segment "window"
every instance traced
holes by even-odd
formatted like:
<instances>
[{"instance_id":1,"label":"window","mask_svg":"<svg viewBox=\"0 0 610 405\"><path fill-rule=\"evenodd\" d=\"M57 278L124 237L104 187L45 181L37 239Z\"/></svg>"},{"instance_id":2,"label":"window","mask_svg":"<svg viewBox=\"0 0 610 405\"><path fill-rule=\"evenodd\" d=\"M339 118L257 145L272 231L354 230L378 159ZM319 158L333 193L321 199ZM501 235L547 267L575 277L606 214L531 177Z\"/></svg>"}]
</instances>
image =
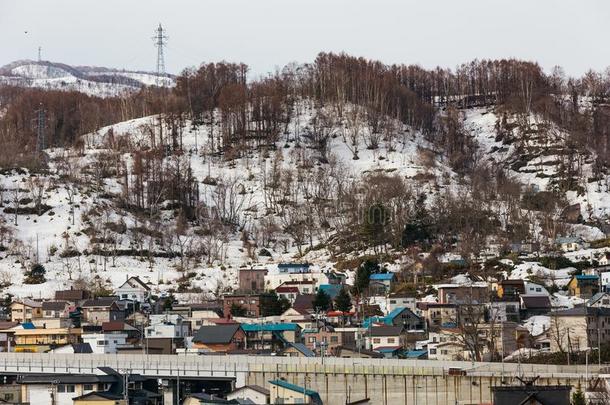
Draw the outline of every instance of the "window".
<instances>
[{"instance_id":1,"label":"window","mask_svg":"<svg viewBox=\"0 0 610 405\"><path fill-rule=\"evenodd\" d=\"M66 385L66 392L73 393L75 392L75 385L69 384L71 385Z\"/></svg>"},{"instance_id":2,"label":"window","mask_svg":"<svg viewBox=\"0 0 610 405\"><path fill-rule=\"evenodd\" d=\"M99 346L103 346L107 345L108 342L105 340L99 340L101 341L97 341L97 345Z\"/></svg>"},{"instance_id":3,"label":"window","mask_svg":"<svg viewBox=\"0 0 610 405\"><path fill-rule=\"evenodd\" d=\"M378 338L374 338L373 341L373 343L378 343L376 344L380 343L380 339Z\"/></svg>"},{"instance_id":4,"label":"window","mask_svg":"<svg viewBox=\"0 0 610 405\"><path fill-rule=\"evenodd\" d=\"M429 350L430 354L436 355L435 354L437 353L437 349L436 348L432 348Z\"/></svg>"},{"instance_id":5,"label":"window","mask_svg":"<svg viewBox=\"0 0 610 405\"><path fill-rule=\"evenodd\" d=\"M83 390L88 391L92 391L93 389L93 384L84 384L83 386Z\"/></svg>"},{"instance_id":6,"label":"window","mask_svg":"<svg viewBox=\"0 0 610 405\"><path fill-rule=\"evenodd\" d=\"M62 393L66 392L69 393L74 393L75 391L75 385L70 384L68 385L64 384L61 384L57 385L57 392Z\"/></svg>"},{"instance_id":7,"label":"window","mask_svg":"<svg viewBox=\"0 0 610 405\"><path fill-rule=\"evenodd\" d=\"M331 343L338 343L338 336L331 336L331 340L330 338Z\"/></svg>"},{"instance_id":8,"label":"window","mask_svg":"<svg viewBox=\"0 0 610 405\"><path fill-rule=\"evenodd\" d=\"M388 343L395 343L395 338L389 338L387 339Z\"/></svg>"},{"instance_id":9,"label":"window","mask_svg":"<svg viewBox=\"0 0 610 405\"><path fill-rule=\"evenodd\" d=\"M441 350L441 354L446 355L448 354L448 351L446 350Z\"/></svg>"},{"instance_id":10,"label":"window","mask_svg":"<svg viewBox=\"0 0 610 405\"><path fill-rule=\"evenodd\" d=\"M541 288L539 287L537 287L536 290L536 292L541 292Z\"/></svg>"}]
</instances>

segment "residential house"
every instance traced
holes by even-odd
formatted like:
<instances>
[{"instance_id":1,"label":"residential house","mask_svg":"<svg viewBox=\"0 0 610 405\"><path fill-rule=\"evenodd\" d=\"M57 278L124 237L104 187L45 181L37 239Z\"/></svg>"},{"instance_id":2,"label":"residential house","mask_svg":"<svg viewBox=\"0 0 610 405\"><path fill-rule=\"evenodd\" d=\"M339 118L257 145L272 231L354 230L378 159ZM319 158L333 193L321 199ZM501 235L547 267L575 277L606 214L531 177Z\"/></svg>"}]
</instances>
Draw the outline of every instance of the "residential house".
<instances>
[{"instance_id":1,"label":"residential house","mask_svg":"<svg viewBox=\"0 0 610 405\"><path fill-rule=\"evenodd\" d=\"M333 300L334 300L339 293L343 287L343 285L337 284L322 284L318 286L318 291L322 291L326 294Z\"/></svg>"},{"instance_id":2,"label":"residential house","mask_svg":"<svg viewBox=\"0 0 610 405\"><path fill-rule=\"evenodd\" d=\"M244 349L246 336L240 324L225 324L221 325L213 325L200 327L195 334L192 341L192 348L204 351L225 353L231 351Z\"/></svg>"},{"instance_id":3,"label":"residential house","mask_svg":"<svg viewBox=\"0 0 610 405\"><path fill-rule=\"evenodd\" d=\"M270 387L270 402L273 404L303 404L322 405L322 401L319 393L310 389L292 384L282 379L269 381Z\"/></svg>"},{"instance_id":4,"label":"residential house","mask_svg":"<svg viewBox=\"0 0 610 405\"><path fill-rule=\"evenodd\" d=\"M550 294L546 288L542 285L528 281L524 281L524 290L523 294L533 296L531 295L535 295L550 296Z\"/></svg>"},{"instance_id":5,"label":"residential house","mask_svg":"<svg viewBox=\"0 0 610 405\"><path fill-rule=\"evenodd\" d=\"M73 405L127 405L127 400L124 399L124 395L116 394L111 392L105 391L101 392L90 392L80 396L73 398Z\"/></svg>"},{"instance_id":6,"label":"residential house","mask_svg":"<svg viewBox=\"0 0 610 405\"><path fill-rule=\"evenodd\" d=\"M519 386L497 386L491 387L493 399L493 404L498 405L526 405L544 405L548 404L557 405L571 405L571 392L573 387L569 385L564 386L544 385L533 385L533 383L529 383Z\"/></svg>"},{"instance_id":7,"label":"residential house","mask_svg":"<svg viewBox=\"0 0 610 405\"><path fill-rule=\"evenodd\" d=\"M265 291L265 277L268 273L268 269L243 269L239 269L238 277L239 279L239 292L246 294L256 294L261 293Z\"/></svg>"},{"instance_id":8,"label":"residential house","mask_svg":"<svg viewBox=\"0 0 610 405\"><path fill-rule=\"evenodd\" d=\"M301 332L302 328L297 324L293 323L268 323L266 324L242 324L241 326L246 335L246 344L248 349L269 350L275 351L283 349L290 343L301 343Z\"/></svg>"},{"instance_id":9,"label":"residential house","mask_svg":"<svg viewBox=\"0 0 610 405\"><path fill-rule=\"evenodd\" d=\"M372 317L364 320L363 325L364 328L368 328L373 324L378 323L394 326L399 326L406 330L425 330L425 321L408 308L397 308L387 315L383 317Z\"/></svg>"},{"instance_id":10,"label":"residential house","mask_svg":"<svg viewBox=\"0 0 610 405\"><path fill-rule=\"evenodd\" d=\"M149 316L149 324L144 331L145 338L150 339L182 339L189 335L189 322L186 322L181 315L171 314L155 314Z\"/></svg>"},{"instance_id":11,"label":"residential house","mask_svg":"<svg viewBox=\"0 0 610 405\"><path fill-rule=\"evenodd\" d=\"M309 349L318 353L324 351L325 354L334 354L339 346L354 346L356 343L355 334L350 331L346 331L338 330L330 326L325 326L318 329L307 330L303 330L302 333L305 344Z\"/></svg>"},{"instance_id":12,"label":"residential house","mask_svg":"<svg viewBox=\"0 0 610 405\"><path fill-rule=\"evenodd\" d=\"M256 385L246 385L239 388L237 388L227 395L227 400L238 400L249 401L253 404L270 404L270 391L263 387Z\"/></svg>"},{"instance_id":13,"label":"residential house","mask_svg":"<svg viewBox=\"0 0 610 405\"><path fill-rule=\"evenodd\" d=\"M469 285L447 284L443 284L435 286L438 291L438 302L442 304L462 304L483 303L489 301L489 291L487 283L473 283Z\"/></svg>"},{"instance_id":14,"label":"residential house","mask_svg":"<svg viewBox=\"0 0 610 405\"><path fill-rule=\"evenodd\" d=\"M369 287L369 291L371 295L384 295L388 294L391 290L393 286L396 281L396 275L393 273L378 273L370 275Z\"/></svg>"},{"instance_id":15,"label":"residential house","mask_svg":"<svg viewBox=\"0 0 610 405\"><path fill-rule=\"evenodd\" d=\"M95 392L104 392L110 389L114 385L120 382L117 376L105 374L97 375L61 374L62 373L50 374L42 374L28 373L20 376L17 382L21 387L22 393L22 401L34 405L72 405L76 403L80 405L87 405L93 403L82 400L79 402L73 402L74 399ZM124 401L118 399L111 403L118 405L127 405ZM100 402L103 404L108 402Z\"/></svg>"},{"instance_id":16,"label":"residential house","mask_svg":"<svg viewBox=\"0 0 610 405\"><path fill-rule=\"evenodd\" d=\"M528 318L532 316L539 315L544 315L548 314L551 310L551 304L549 296L539 295L522 295L519 297L520 301L521 311L524 318Z\"/></svg>"},{"instance_id":17,"label":"residential house","mask_svg":"<svg viewBox=\"0 0 610 405\"><path fill-rule=\"evenodd\" d=\"M499 299L497 298L490 302L485 304L486 310L486 319L495 322L504 322L508 321L515 322L520 322L520 304L517 297L508 297L504 299Z\"/></svg>"},{"instance_id":18,"label":"residential house","mask_svg":"<svg viewBox=\"0 0 610 405\"><path fill-rule=\"evenodd\" d=\"M579 237L571 236L569 237L561 237L556 239L555 242L556 247L563 252L571 252L583 249L587 247L587 244Z\"/></svg>"},{"instance_id":19,"label":"residential house","mask_svg":"<svg viewBox=\"0 0 610 405\"><path fill-rule=\"evenodd\" d=\"M26 322L30 322L34 319L38 318L42 318L42 302L34 301L30 299L22 299L24 300L14 301L10 304L11 320L13 322L18 322L22 323Z\"/></svg>"},{"instance_id":20,"label":"residential house","mask_svg":"<svg viewBox=\"0 0 610 405\"><path fill-rule=\"evenodd\" d=\"M108 332L103 332L101 333L83 333L81 337L83 342L91 347L92 353L97 354L115 354L121 348L131 347L132 345L127 343L128 333Z\"/></svg>"},{"instance_id":21,"label":"residential house","mask_svg":"<svg viewBox=\"0 0 610 405\"><path fill-rule=\"evenodd\" d=\"M58 346L79 343L82 330L78 328L63 328L29 329L14 329L14 340L15 344L14 349L15 352L20 352L39 353L47 351Z\"/></svg>"},{"instance_id":22,"label":"residential house","mask_svg":"<svg viewBox=\"0 0 610 405\"><path fill-rule=\"evenodd\" d=\"M150 297L150 287L138 277L132 276L127 279L124 283L115 290L115 294L122 300L130 300L136 302L140 304L147 302Z\"/></svg>"},{"instance_id":23,"label":"residential house","mask_svg":"<svg viewBox=\"0 0 610 405\"><path fill-rule=\"evenodd\" d=\"M85 300L92 298L91 294L88 290L78 289L71 289L67 290L61 290L55 291L55 301L68 301L76 306L80 306Z\"/></svg>"},{"instance_id":24,"label":"residential house","mask_svg":"<svg viewBox=\"0 0 610 405\"><path fill-rule=\"evenodd\" d=\"M301 280L299 281L287 281L281 284L278 288L285 287L296 287L299 294L312 294L316 293L316 282L312 280Z\"/></svg>"},{"instance_id":25,"label":"residential house","mask_svg":"<svg viewBox=\"0 0 610 405\"><path fill-rule=\"evenodd\" d=\"M421 311L426 322L427 327L430 328L438 327L449 324L456 324L458 317L458 306L454 304L446 304L423 302L418 302L418 307Z\"/></svg>"},{"instance_id":26,"label":"residential house","mask_svg":"<svg viewBox=\"0 0 610 405\"><path fill-rule=\"evenodd\" d=\"M126 315L125 312L117 302L118 301L117 297L99 297L94 299L90 299L83 302L82 307L82 320L90 324L99 325L105 322L114 321L120 321L124 320Z\"/></svg>"},{"instance_id":27,"label":"residential house","mask_svg":"<svg viewBox=\"0 0 610 405\"><path fill-rule=\"evenodd\" d=\"M72 304L66 301L43 301L42 304L42 318L46 319L61 318L67 318L69 314Z\"/></svg>"},{"instance_id":28,"label":"residential house","mask_svg":"<svg viewBox=\"0 0 610 405\"><path fill-rule=\"evenodd\" d=\"M610 343L610 308L602 307L593 307L583 306L565 310L550 312L551 322L549 330L550 336L550 345L551 351L580 351L585 349L598 347L598 343L605 344Z\"/></svg>"},{"instance_id":29,"label":"residential house","mask_svg":"<svg viewBox=\"0 0 610 405\"><path fill-rule=\"evenodd\" d=\"M292 343L288 342L286 346L279 354L286 357L314 357L316 356L315 352L302 343ZM326 350L324 349L323 353L326 354Z\"/></svg>"},{"instance_id":30,"label":"residential house","mask_svg":"<svg viewBox=\"0 0 610 405\"><path fill-rule=\"evenodd\" d=\"M610 293L606 292L599 292L594 295L587 301L586 306L593 307L600 307L610 308Z\"/></svg>"},{"instance_id":31,"label":"residential house","mask_svg":"<svg viewBox=\"0 0 610 405\"><path fill-rule=\"evenodd\" d=\"M298 287L294 286L289 286L281 285L276 288L275 291L278 296L278 297L282 297L286 299L291 303L293 303L298 295L300 294L300 291Z\"/></svg>"},{"instance_id":32,"label":"residential house","mask_svg":"<svg viewBox=\"0 0 610 405\"><path fill-rule=\"evenodd\" d=\"M240 308L244 311L246 316L256 318L260 317L260 295L238 294L232 294L230 295L225 295L222 297L223 301L223 312L225 316L231 315L231 308Z\"/></svg>"},{"instance_id":33,"label":"residential house","mask_svg":"<svg viewBox=\"0 0 610 405\"><path fill-rule=\"evenodd\" d=\"M291 307L296 311L300 313L310 313L310 314L314 312L313 306L313 302L315 298L315 294L299 294L295 299Z\"/></svg>"},{"instance_id":34,"label":"residential house","mask_svg":"<svg viewBox=\"0 0 610 405\"><path fill-rule=\"evenodd\" d=\"M309 263L280 263L278 266L278 272L285 274L298 274L309 273L311 272Z\"/></svg>"},{"instance_id":35,"label":"residential house","mask_svg":"<svg viewBox=\"0 0 610 405\"><path fill-rule=\"evenodd\" d=\"M525 294L525 284L523 280L519 279L505 279L498 284L496 293L499 298L512 297L517 297L518 295Z\"/></svg>"},{"instance_id":36,"label":"residential house","mask_svg":"<svg viewBox=\"0 0 610 405\"><path fill-rule=\"evenodd\" d=\"M370 350L364 349L354 346L338 346L335 350L335 356L341 358L382 358L386 356L378 352Z\"/></svg>"},{"instance_id":37,"label":"residential house","mask_svg":"<svg viewBox=\"0 0 610 405\"><path fill-rule=\"evenodd\" d=\"M601 283L602 290L605 291L610 292L610 271L605 271L600 273Z\"/></svg>"},{"instance_id":38,"label":"residential house","mask_svg":"<svg viewBox=\"0 0 610 405\"><path fill-rule=\"evenodd\" d=\"M596 275L573 275L568 284L568 292L570 296L574 296L587 299L592 297L595 294L600 291L599 284L599 277Z\"/></svg>"},{"instance_id":39,"label":"residential house","mask_svg":"<svg viewBox=\"0 0 610 405\"><path fill-rule=\"evenodd\" d=\"M380 349L387 349L406 348L406 338L403 332L403 328L399 326L386 326L377 326L371 327L367 330L365 338L366 347L371 350L380 351Z\"/></svg>"},{"instance_id":40,"label":"residential house","mask_svg":"<svg viewBox=\"0 0 610 405\"><path fill-rule=\"evenodd\" d=\"M400 294L394 293L387 296L385 308L385 312L389 313L398 308L407 308L416 313L416 306L417 298L413 295L404 294Z\"/></svg>"}]
</instances>

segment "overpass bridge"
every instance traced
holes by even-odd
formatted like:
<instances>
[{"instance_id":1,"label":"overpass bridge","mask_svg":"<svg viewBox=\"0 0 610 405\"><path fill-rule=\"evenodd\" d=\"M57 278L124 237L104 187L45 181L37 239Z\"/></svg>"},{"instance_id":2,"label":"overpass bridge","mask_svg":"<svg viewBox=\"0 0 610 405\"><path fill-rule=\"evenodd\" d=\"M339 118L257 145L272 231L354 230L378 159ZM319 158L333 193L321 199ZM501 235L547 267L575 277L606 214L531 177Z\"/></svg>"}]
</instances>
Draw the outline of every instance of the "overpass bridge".
<instances>
[{"instance_id":1,"label":"overpass bridge","mask_svg":"<svg viewBox=\"0 0 610 405\"><path fill-rule=\"evenodd\" d=\"M157 355L135 354L51 354L1 353L0 358L0 374L103 374L99 367L109 367L123 374L140 374L145 377L159 379L174 384L178 381L199 380L213 380L228 381L236 388L250 383L265 386L270 379L283 378L292 383L318 391L325 404L345 404L347 400L353 401L369 397L374 404L473 404L492 403L491 389L495 386L520 384L517 378L538 378L536 383L542 385L570 385L574 387L594 387L605 386L606 372L598 366L500 363L418 360L373 359L355 358L315 358L233 355Z\"/></svg>"}]
</instances>

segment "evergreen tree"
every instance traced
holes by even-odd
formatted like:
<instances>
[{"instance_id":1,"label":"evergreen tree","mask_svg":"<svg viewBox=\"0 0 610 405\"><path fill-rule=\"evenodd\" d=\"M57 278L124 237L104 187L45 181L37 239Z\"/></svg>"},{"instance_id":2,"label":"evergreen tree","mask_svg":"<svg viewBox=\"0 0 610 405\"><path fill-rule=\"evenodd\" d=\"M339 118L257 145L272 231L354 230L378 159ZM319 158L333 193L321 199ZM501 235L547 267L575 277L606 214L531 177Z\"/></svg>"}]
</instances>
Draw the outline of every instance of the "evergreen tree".
<instances>
[{"instance_id":1,"label":"evergreen tree","mask_svg":"<svg viewBox=\"0 0 610 405\"><path fill-rule=\"evenodd\" d=\"M260 299L261 307L261 316L275 316L280 315L290 307L290 302L283 296L279 297L275 291L271 291L262 294Z\"/></svg>"},{"instance_id":2,"label":"evergreen tree","mask_svg":"<svg viewBox=\"0 0 610 405\"><path fill-rule=\"evenodd\" d=\"M42 264L36 263L31 267L30 271L26 273L26 278L24 282L27 284L40 284L46 282L45 273L46 275L46 270Z\"/></svg>"},{"instance_id":3,"label":"evergreen tree","mask_svg":"<svg viewBox=\"0 0 610 405\"><path fill-rule=\"evenodd\" d=\"M342 287L338 294L335 298L335 307L338 311L347 312L351 310L352 306L351 297L349 293L344 286Z\"/></svg>"},{"instance_id":4,"label":"evergreen tree","mask_svg":"<svg viewBox=\"0 0 610 405\"><path fill-rule=\"evenodd\" d=\"M572 404L575 405L585 405L586 403L585 395L582 391L580 386L578 386L577 390L573 393L572 398Z\"/></svg>"},{"instance_id":5,"label":"evergreen tree","mask_svg":"<svg viewBox=\"0 0 610 405\"><path fill-rule=\"evenodd\" d=\"M371 274L379 273L380 269L379 263L375 260L368 259L360 265L357 270L355 280L354 286L353 290L355 295L360 296L365 292L369 285L370 279Z\"/></svg>"},{"instance_id":6,"label":"evergreen tree","mask_svg":"<svg viewBox=\"0 0 610 405\"><path fill-rule=\"evenodd\" d=\"M231 316L236 317L243 317L247 315L247 311L246 308L239 304L235 303L233 303L230 308L230 312Z\"/></svg>"},{"instance_id":7,"label":"evergreen tree","mask_svg":"<svg viewBox=\"0 0 610 405\"><path fill-rule=\"evenodd\" d=\"M323 291L324 290L319 289L312 303L315 311L327 311L331 306L332 301L329 295Z\"/></svg>"},{"instance_id":8,"label":"evergreen tree","mask_svg":"<svg viewBox=\"0 0 610 405\"><path fill-rule=\"evenodd\" d=\"M406 224L402 234L402 247L408 247L417 244L425 244L429 242L431 238L431 227L432 219L425 206L426 195L422 193L419 195L415 204L415 208L413 216L410 221Z\"/></svg>"}]
</instances>

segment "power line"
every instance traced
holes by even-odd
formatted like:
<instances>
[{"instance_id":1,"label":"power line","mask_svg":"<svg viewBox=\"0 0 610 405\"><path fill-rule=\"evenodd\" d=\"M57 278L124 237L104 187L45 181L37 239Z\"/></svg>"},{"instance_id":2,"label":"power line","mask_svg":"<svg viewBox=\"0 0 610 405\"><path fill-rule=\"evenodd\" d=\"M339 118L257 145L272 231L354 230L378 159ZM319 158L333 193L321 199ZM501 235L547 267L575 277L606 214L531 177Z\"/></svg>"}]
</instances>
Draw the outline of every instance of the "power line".
<instances>
[{"instance_id":1,"label":"power line","mask_svg":"<svg viewBox=\"0 0 610 405\"><path fill-rule=\"evenodd\" d=\"M160 22L156 30L156 34L153 39L157 48L157 70L156 68L157 76L157 86L163 86L163 78L165 75L164 48L167 44L168 36L163 32L165 32Z\"/></svg>"}]
</instances>

